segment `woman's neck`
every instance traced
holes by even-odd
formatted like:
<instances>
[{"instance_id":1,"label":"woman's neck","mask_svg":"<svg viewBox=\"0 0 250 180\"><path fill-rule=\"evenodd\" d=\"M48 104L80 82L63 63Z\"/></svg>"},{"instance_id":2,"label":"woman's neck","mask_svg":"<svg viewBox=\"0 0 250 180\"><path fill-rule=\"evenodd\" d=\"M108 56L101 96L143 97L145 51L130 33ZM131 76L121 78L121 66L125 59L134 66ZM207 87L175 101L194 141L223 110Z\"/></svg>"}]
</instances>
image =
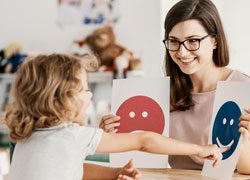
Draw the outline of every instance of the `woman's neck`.
<instances>
[{"instance_id":1,"label":"woman's neck","mask_svg":"<svg viewBox=\"0 0 250 180\"><path fill-rule=\"evenodd\" d=\"M190 76L191 81L193 86L192 92L196 93L207 92L215 90L217 86L217 82L226 80L226 79L232 71L233 70L223 67L218 67L214 66L213 68L206 68L206 69L191 75Z\"/></svg>"}]
</instances>

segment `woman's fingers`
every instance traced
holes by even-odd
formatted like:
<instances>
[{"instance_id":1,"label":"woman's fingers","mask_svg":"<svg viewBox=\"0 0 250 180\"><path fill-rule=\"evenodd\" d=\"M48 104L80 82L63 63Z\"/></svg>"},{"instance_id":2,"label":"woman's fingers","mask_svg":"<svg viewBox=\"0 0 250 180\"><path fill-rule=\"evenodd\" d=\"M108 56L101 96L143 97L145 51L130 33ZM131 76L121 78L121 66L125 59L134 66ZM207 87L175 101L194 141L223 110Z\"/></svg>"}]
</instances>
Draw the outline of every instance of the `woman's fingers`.
<instances>
[{"instance_id":1,"label":"woman's fingers","mask_svg":"<svg viewBox=\"0 0 250 180\"><path fill-rule=\"evenodd\" d=\"M107 125L115 122L120 120L120 117L118 116L114 116L116 117L109 118L104 121L104 124Z\"/></svg>"},{"instance_id":2,"label":"woman's fingers","mask_svg":"<svg viewBox=\"0 0 250 180\"><path fill-rule=\"evenodd\" d=\"M104 127L103 128L105 132L111 132L115 131L115 128L121 125L119 124L121 123L111 123L113 124L104 125Z\"/></svg>"},{"instance_id":3,"label":"woman's fingers","mask_svg":"<svg viewBox=\"0 0 250 180\"><path fill-rule=\"evenodd\" d=\"M99 127L103 129L105 130L103 131L110 132L115 132L114 129L114 128L119 126L120 124L116 122L120 120L120 117L118 116L116 116L112 114L109 115L103 116L100 123Z\"/></svg>"}]
</instances>

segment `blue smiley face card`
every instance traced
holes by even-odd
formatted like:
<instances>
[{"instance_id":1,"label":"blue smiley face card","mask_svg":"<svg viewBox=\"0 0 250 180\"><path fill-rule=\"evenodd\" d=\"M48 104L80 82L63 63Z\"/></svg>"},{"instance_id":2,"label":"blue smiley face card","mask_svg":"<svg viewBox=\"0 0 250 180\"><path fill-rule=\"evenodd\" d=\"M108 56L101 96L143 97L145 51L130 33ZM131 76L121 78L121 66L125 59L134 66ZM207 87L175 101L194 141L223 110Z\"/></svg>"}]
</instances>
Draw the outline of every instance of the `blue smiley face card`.
<instances>
[{"instance_id":1,"label":"blue smiley face card","mask_svg":"<svg viewBox=\"0 0 250 180\"><path fill-rule=\"evenodd\" d=\"M226 160L226 159L230 158L235 151L239 142L240 136L241 135L239 131L238 132L240 120L239 119L241 115L241 111L239 107L236 102L232 101L227 101L220 107L216 115L213 126L212 135L212 144L216 144L219 147L230 147L230 150L227 151L222 154L223 156L222 160Z\"/></svg>"},{"instance_id":2,"label":"blue smiley face card","mask_svg":"<svg viewBox=\"0 0 250 180\"><path fill-rule=\"evenodd\" d=\"M205 160L204 167L203 165L202 175L207 176L221 180L226 180L231 179L234 171L236 167L240 152L241 143L241 134L239 131L239 125L240 121L239 119L242 114L246 114L243 108L250 108L250 82L223 81L218 83L216 91L214 103L210 128L210 132L208 142L208 144L215 144L219 147L231 147L228 151L222 153L222 159L220 163L215 167L212 166L213 161Z\"/></svg>"}]
</instances>

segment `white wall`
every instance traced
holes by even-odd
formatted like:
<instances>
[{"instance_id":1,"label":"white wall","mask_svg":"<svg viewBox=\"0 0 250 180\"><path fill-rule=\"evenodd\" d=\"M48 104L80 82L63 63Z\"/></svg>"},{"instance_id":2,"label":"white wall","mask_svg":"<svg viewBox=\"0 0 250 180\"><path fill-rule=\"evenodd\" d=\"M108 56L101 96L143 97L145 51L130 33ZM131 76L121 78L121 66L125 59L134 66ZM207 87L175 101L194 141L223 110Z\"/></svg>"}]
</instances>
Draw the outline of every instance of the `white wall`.
<instances>
[{"instance_id":1,"label":"white wall","mask_svg":"<svg viewBox=\"0 0 250 180\"><path fill-rule=\"evenodd\" d=\"M0 43L0 48L3 48L10 43L14 41L18 41L22 43L25 50L36 50L44 52L70 52L72 49L72 41L83 37L92 32L95 27L92 26L88 27L84 26L79 27L62 27L57 22L57 0L0 0L0 20L1 24ZM163 25L165 16L170 7L179 0L120 0L119 9L121 16L119 21L115 26L115 30L117 38L117 42L122 45L133 51L142 58L144 64L145 76L156 76L163 75L163 62L165 54L165 50L162 42L164 30ZM231 52L231 58L230 67L238 69L249 74L250 59L247 52L250 51L250 38L249 34L250 30L250 22L248 18L250 14L249 8L250 6L250 0L213 0L220 11L229 43Z\"/></svg>"},{"instance_id":2,"label":"white wall","mask_svg":"<svg viewBox=\"0 0 250 180\"><path fill-rule=\"evenodd\" d=\"M145 74L147 76L155 76L162 75L162 67L161 69L163 59L162 58L162 54L164 54L161 49L163 46L160 35L160 28L161 24L160 19L160 0L120 0L120 4L121 14L123 14L121 18L121 22L117 26L117 30L124 38L119 41L127 46L125 47L130 47L136 51L142 54L143 62L144 60Z\"/></svg>"},{"instance_id":3,"label":"white wall","mask_svg":"<svg viewBox=\"0 0 250 180\"><path fill-rule=\"evenodd\" d=\"M238 69L250 75L250 56L248 52L250 53L250 19L249 21L250 13L250 1L248 0L237 0L239 1L231 0L222 0L223 2L222 15L225 29L228 38L231 55L231 58L230 67Z\"/></svg>"},{"instance_id":4,"label":"white wall","mask_svg":"<svg viewBox=\"0 0 250 180\"><path fill-rule=\"evenodd\" d=\"M17 41L22 43L25 50L39 51L48 53L55 52L61 52L68 53L73 49L72 40L80 39L92 32L95 27L94 26L62 27L57 22L57 0L0 0L0 21L1 27L0 40L0 48L5 48L9 43ZM162 56L163 52L160 49L162 45L160 35L160 0L120 0L119 8L121 16L119 22L116 24L114 29L116 33L118 43L135 52L135 54L140 56L143 61L146 76L157 76L162 74L161 69Z\"/></svg>"},{"instance_id":5,"label":"white wall","mask_svg":"<svg viewBox=\"0 0 250 180\"><path fill-rule=\"evenodd\" d=\"M230 62L229 67L239 70L246 73L246 74L250 75L250 58L248 54L250 51L250 20L249 22L250 12L249 10L250 6L250 0L212 0L217 7L221 16L227 38L229 43L230 51ZM161 0L161 23L162 27L161 36L164 37L164 30L163 26L165 17L168 11L178 0Z\"/></svg>"}]
</instances>

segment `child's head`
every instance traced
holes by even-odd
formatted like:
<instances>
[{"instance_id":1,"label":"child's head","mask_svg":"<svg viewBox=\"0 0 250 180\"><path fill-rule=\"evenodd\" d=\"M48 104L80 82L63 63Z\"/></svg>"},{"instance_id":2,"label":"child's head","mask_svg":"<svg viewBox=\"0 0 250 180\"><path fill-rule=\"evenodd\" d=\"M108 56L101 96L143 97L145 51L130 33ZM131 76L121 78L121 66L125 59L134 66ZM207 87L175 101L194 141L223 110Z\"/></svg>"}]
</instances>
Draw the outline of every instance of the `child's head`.
<instances>
[{"instance_id":1,"label":"child's head","mask_svg":"<svg viewBox=\"0 0 250 180\"><path fill-rule=\"evenodd\" d=\"M71 56L60 54L54 54L50 55L40 55L29 59L20 67L16 73L12 91L13 98L13 102L6 111L6 120L10 130L10 137L13 142L24 139L30 135L35 128L44 128L54 126L64 122L69 122L74 121L80 124L83 124L86 117L86 110L92 95L88 90L86 74L86 71L91 71L96 69L98 65L96 57L87 54L80 57Z\"/></svg>"}]
</instances>

